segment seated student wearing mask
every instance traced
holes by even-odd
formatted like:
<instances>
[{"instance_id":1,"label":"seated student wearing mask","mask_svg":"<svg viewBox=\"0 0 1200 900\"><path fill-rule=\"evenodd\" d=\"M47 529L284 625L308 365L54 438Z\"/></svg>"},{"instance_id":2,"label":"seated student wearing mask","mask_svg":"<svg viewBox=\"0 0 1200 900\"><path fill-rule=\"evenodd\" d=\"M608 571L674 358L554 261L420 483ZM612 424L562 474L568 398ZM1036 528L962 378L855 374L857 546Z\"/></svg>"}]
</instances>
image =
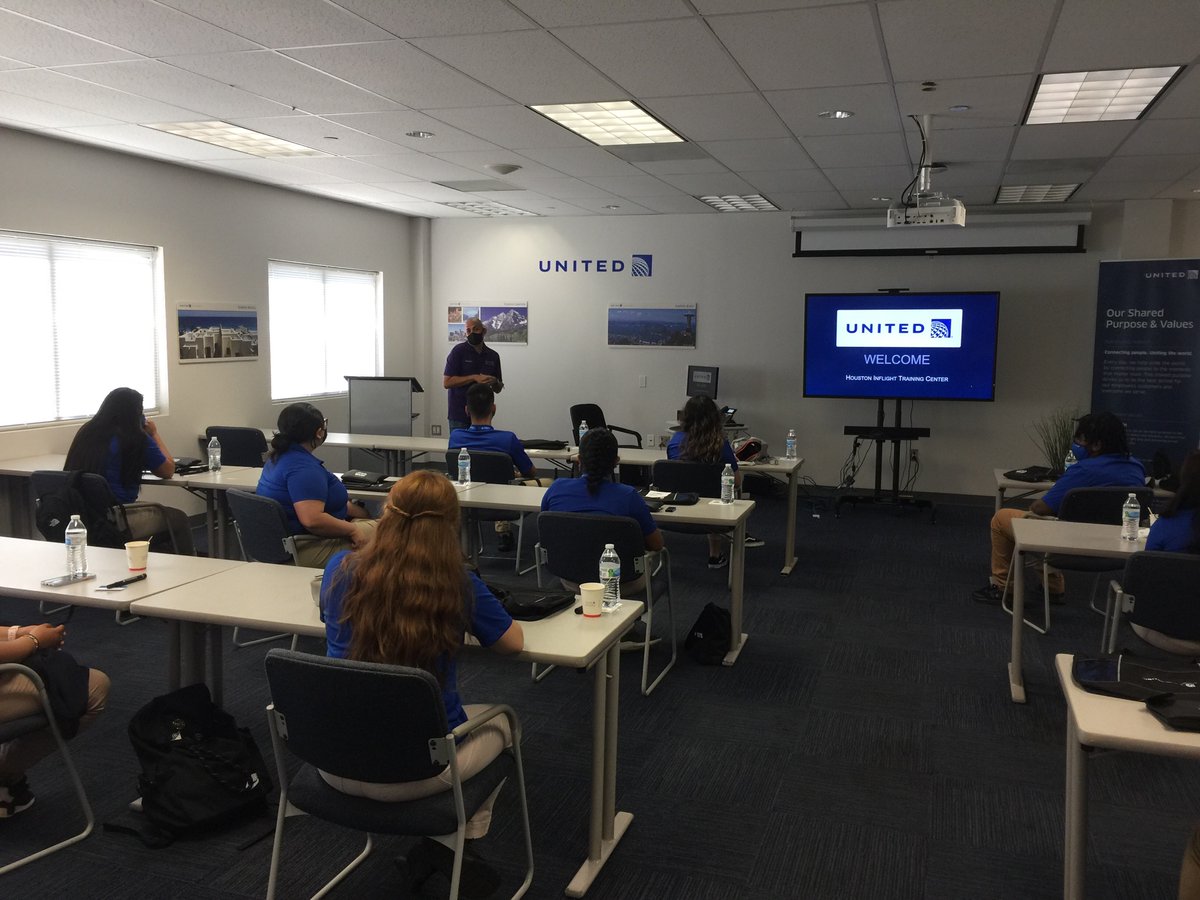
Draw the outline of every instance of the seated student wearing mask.
<instances>
[{"instance_id":1,"label":"seated student wearing mask","mask_svg":"<svg viewBox=\"0 0 1200 900\"><path fill-rule=\"evenodd\" d=\"M481 450L507 454L513 462L515 473L537 484L536 471L520 440L513 432L495 429L492 424L496 413L495 392L490 385L476 383L467 388L465 411L470 420L470 427L453 429L448 440L448 450L455 451L464 447L470 452ZM512 551L515 547L511 522L500 521L495 523L495 529L499 537L499 551Z\"/></svg>"},{"instance_id":2,"label":"seated student wearing mask","mask_svg":"<svg viewBox=\"0 0 1200 900\"><path fill-rule=\"evenodd\" d=\"M1141 461L1130 457L1125 426L1117 416L1107 411L1083 416L1078 421L1071 448L1078 462L1068 468L1043 497L1033 501L1028 514L1041 517L1056 516L1066 492L1075 488L1113 486L1139 488L1145 485L1145 471ZM1013 519L1028 515L1023 509L1001 508L991 519L991 578L988 584L973 593L973 599L980 603L998 604L1006 590L1008 573L1015 547L1012 525ZM1065 593L1065 580L1060 572L1051 572L1048 586L1052 598Z\"/></svg>"},{"instance_id":3,"label":"seated student wearing mask","mask_svg":"<svg viewBox=\"0 0 1200 900\"><path fill-rule=\"evenodd\" d=\"M337 551L362 548L369 540L376 524L363 505L349 501L347 489L312 452L327 438L327 420L317 408L305 401L286 406L279 415L276 434L271 441L271 449L259 479L256 492L279 502L286 513L291 533L296 536L298 563L303 566L322 567Z\"/></svg>"}]
</instances>

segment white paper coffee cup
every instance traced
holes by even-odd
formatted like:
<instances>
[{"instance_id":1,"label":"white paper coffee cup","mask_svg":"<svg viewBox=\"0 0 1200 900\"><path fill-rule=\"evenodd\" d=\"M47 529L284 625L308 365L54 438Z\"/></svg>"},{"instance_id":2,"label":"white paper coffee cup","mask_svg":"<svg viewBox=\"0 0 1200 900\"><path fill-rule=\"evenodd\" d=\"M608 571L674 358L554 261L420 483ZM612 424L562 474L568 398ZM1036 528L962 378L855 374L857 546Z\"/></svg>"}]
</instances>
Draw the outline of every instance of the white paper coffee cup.
<instances>
[{"instance_id":1,"label":"white paper coffee cup","mask_svg":"<svg viewBox=\"0 0 1200 900\"><path fill-rule=\"evenodd\" d=\"M125 543L128 567L132 571L144 571L147 567L148 563L149 541L132 541Z\"/></svg>"},{"instance_id":2,"label":"white paper coffee cup","mask_svg":"<svg viewBox=\"0 0 1200 900\"><path fill-rule=\"evenodd\" d=\"M583 613L584 617L598 617L602 614L604 590L604 585L600 583L583 583L579 585L582 602Z\"/></svg>"}]
</instances>

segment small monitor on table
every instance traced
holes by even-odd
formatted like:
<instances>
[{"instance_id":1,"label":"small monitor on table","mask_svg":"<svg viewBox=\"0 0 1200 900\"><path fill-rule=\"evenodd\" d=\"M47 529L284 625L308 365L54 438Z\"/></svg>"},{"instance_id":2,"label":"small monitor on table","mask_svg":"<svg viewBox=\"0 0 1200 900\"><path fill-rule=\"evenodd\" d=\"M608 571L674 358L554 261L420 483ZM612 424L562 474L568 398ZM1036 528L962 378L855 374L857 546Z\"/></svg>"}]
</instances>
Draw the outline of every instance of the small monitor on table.
<instances>
[{"instance_id":1,"label":"small monitor on table","mask_svg":"<svg viewBox=\"0 0 1200 900\"><path fill-rule=\"evenodd\" d=\"M706 366L688 365L686 396L705 396L716 399L717 393L719 368L714 366Z\"/></svg>"}]
</instances>

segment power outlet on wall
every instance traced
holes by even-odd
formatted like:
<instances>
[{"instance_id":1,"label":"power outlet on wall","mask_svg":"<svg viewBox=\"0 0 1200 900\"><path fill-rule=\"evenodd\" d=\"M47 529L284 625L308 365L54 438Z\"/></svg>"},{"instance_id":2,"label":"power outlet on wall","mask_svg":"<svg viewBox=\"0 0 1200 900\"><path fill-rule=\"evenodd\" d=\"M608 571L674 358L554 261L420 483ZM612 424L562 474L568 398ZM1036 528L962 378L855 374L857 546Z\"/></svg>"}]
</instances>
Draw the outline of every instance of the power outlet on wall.
<instances>
[{"instance_id":1,"label":"power outlet on wall","mask_svg":"<svg viewBox=\"0 0 1200 900\"><path fill-rule=\"evenodd\" d=\"M919 462L919 450L915 448L910 450L910 461L915 462Z\"/></svg>"},{"instance_id":2,"label":"power outlet on wall","mask_svg":"<svg viewBox=\"0 0 1200 900\"><path fill-rule=\"evenodd\" d=\"M440 424L431 425L431 436L440 436L442 433L442 428Z\"/></svg>"}]
</instances>

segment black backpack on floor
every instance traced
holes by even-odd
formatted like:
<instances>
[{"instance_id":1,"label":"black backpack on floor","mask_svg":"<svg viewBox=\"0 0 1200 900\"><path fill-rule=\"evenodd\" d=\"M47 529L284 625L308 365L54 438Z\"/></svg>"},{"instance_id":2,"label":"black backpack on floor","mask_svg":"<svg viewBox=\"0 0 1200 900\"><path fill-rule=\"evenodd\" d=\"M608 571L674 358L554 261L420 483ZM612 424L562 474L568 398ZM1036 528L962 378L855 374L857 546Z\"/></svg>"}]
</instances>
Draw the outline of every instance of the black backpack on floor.
<instances>
[{"instance_id":1,"label":"black backpack on floor","mask_svg":"<svg viewBox=\"0 0 1200 900\"><path fill-rule=\"evenodd\" d=\"M684 644L685 649L696 662L707 665L721 665L732 646L732 632L731 615L729 611L710 602L703 609L695 622L690 629Z\"/></svg>"}]
</instances>

